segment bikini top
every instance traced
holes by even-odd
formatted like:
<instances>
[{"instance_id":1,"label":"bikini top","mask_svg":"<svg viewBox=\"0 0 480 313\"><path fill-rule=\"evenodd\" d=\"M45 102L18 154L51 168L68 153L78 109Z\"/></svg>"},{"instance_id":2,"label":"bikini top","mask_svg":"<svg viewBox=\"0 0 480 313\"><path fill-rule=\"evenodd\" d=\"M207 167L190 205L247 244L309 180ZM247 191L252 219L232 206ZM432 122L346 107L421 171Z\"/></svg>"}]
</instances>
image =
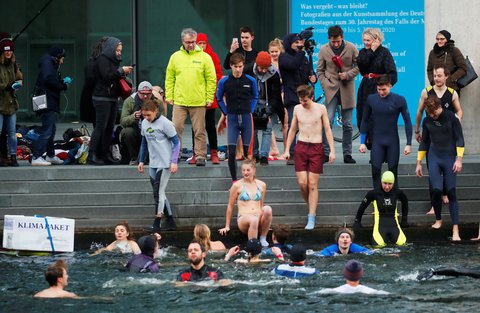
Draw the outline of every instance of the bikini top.
<instances>
[{"instance_id":1,"label":"bikini top","mask_svg":"<svg viewBox=\"0 0 480 313\"><path fill-rule=\"evenodd\" d=\"M262 197L262 193L260 189L257 184L257 191L254 196L253 199L251 198L246 189L246 187L244 183L243 184L243 188L239 196L239 200L245 201L249 201L251 200L256 201L260 201Z\"/></svg>"}]
</instances>

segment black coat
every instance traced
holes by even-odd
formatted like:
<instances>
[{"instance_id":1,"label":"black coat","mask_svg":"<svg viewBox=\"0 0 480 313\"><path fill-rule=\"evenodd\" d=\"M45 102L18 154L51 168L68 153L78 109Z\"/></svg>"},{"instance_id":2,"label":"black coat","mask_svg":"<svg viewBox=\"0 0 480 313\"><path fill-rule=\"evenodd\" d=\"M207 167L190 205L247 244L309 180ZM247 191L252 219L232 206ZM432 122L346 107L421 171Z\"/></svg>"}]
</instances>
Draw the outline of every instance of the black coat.
<instances>
[{"instance_id":1,"label":"black coat","mask_svg":"<svg viewBox=\"0 0 480 313\"><path fill-rule=\"evenodd\" d=\"M93 93L93 97L102 97L109 98L115 101L120 95L119 80L122 75L121 70L119 70L119 66L120 62L112 59L102 54L97 58L95 70L96 76L96 80L95 87Z\"/></svg>"}]
</instances>

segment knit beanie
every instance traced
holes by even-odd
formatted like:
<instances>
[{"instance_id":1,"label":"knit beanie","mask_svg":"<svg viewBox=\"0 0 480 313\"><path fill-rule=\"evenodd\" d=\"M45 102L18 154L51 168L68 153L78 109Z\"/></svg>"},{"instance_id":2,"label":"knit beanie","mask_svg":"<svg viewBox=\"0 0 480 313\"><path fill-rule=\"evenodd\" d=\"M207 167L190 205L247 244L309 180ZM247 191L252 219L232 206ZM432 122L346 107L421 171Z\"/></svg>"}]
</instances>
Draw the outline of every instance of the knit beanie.
<instances>
[{"instance_id":1,"label":"knit beanie","mask_svg":"<svg viewBox=\"0 0 480 313\"><path fill-rule=\"evenodd\" d=\"M267 53L269 52L262 51L260 52L259 52L256 58L256 60L255 62L257 66L266 67L270 67L272 63L271 56Z\"/></svg>"},{"instance_id":2,"label":"knit beanie","mask_svg":"<svg viewBox=\"0 0 480 313\"><path fill-rule=\"evenodd\" d=\"M0 53L2 53L5 51L12 51L12 53L15 49L15 47L11 37L11 34L5 32L1 32L0 35Z\"/></svg>"},{"instance_id":3,"label":"knit beanie","mask_svg":"<svg viewBox=\"0 0 480 313\"><path fill-rule=\"evenodd\" d=\"M208 38L206 34L204 33L198 33L197 36L196 43L201 42L199 41L203 41L207 43L208 43Z\"/></svg>"},{"instance_id":4,"label":"knit beanie","mask_svg":"<svg viewBox=\"0 0 480 313\"><path fill-rule=\"evenodd\" d=\"M61 46L57 45L53 45L50 49L49 54L53 57L58 58L65 57L65 51Z\"/></svg>"},{"instance_id":5,"label":"knit beanie","mask_svg":"<svg viewBox=\"0 0 480 313\"><path fill-rule=\"evenodd\" d=\"M152 91L153 89L153 87L150 82L146 81L142 81L138 86L137 92L138 91Z\"/></svg>"},{"instance_id":6,"label":"knit beanie","mask_svg":"<svg viewBox=\"0 0 480 313\"><path fill-rule=\"evenodd\" d=\"M363 275L364 269L363 271L363 267L361 263L355 260L351 260L346 263L346 264L343 270L343 274L345 278L346 279L350 281L359 281Z\"/></svg>"},{"instance_id":7,"label":"knit beanie","mask_svg":"<svg viewBox=\"0 0 480 313\"><path fill-rule=\"evenodd\" d=\"M443 36L446 38L447 42L450 41L451 37L450 31L449 33L447 30L442 30L437 33L444 35Z\"/></svg>"}]
</instances>

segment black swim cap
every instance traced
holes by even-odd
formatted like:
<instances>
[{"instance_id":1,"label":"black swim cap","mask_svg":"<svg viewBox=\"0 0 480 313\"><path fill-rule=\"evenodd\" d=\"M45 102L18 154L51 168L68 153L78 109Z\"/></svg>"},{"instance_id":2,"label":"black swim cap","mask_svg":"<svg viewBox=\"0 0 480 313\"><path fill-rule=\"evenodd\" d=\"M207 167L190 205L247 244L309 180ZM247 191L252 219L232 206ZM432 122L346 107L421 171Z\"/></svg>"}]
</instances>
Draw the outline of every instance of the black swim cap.
<instances>
[{"instance_id":1,"label":"black swim cap","mask_svg":"<svg viewBox=\"0 0 480 313\"><path fill-rule=\"evenodd\" d=\"M138 240L138 244L142 253L148 256L153 257L154 252L155 250L156 240L153 236L149 235L151 236L143 236Z\"/></svg>"}]
</instances>

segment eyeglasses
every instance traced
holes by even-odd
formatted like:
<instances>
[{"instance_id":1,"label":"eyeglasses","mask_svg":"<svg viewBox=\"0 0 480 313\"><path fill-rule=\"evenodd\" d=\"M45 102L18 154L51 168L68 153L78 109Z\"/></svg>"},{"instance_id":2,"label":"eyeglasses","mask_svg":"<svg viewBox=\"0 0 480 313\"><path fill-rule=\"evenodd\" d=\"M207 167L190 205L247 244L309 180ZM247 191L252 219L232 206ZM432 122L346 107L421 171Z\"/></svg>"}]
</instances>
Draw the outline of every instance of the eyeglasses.
<instances>
[{"instance_id":1,"label":"eyeglasses","mask_svg":"<svg viewBox=\"0 0 480 313\"><path fill-rule=\"evenodd\" d=\"M138 92L139 95L143 97L147 97L153 94L151 93L153 92Z\"/></svg>"},{"instance_id":2,"label":"eyeglasses","mask_svg":"<svg viewBox=\"0 0 480 313\"><path fill-rule=\"evenodd\" d=\"M436 41L442 41L446 40L446 38L436 38Z\"/></svg>"},{"instance_id":3,"label":"eyeglasses","mask_svg":"<svg viewBox=\"0 0 480 313\"><path fill-rule=\"evenodd\" d=\"M184 43L188 45L192 45L196 43L196 41L183 41Z\"/></svg>"}]
</instances>

